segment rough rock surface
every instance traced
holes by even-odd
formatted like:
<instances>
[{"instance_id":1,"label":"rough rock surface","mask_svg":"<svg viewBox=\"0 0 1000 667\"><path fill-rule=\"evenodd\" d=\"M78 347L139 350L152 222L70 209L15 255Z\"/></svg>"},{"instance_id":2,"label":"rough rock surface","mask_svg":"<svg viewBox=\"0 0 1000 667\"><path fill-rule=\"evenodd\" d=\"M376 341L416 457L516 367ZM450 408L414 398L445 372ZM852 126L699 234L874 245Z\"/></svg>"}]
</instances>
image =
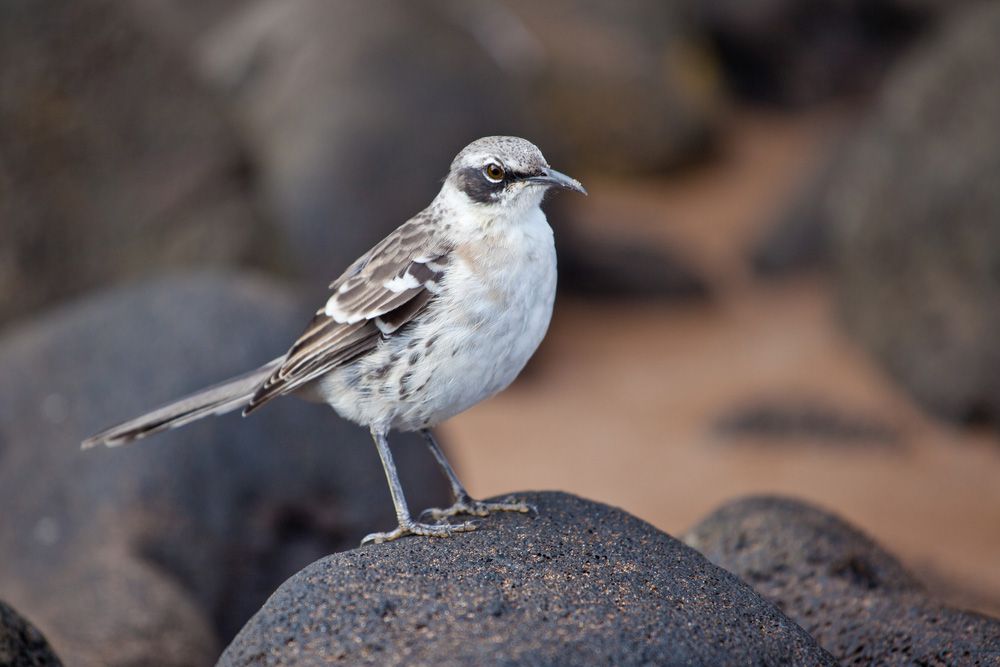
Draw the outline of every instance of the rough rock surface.
<instances>
[{"instance_id":1,"label":"rough rock surface","mask_svg":"<svg viewBox=\"0 0 1000 667\"><path fill-rule=\"evenodd\" d=\"M275 266L278 253L272 229L255 210L251 166L216 98L195 78L182 58L133 19L130 3L85 0L57 3L11 0L0 4L0 239L0 325L18 315L98 287L170 267L236 265Z\"/></svg>"},{"instance_id":2,"label":"rough rock surface","mask_svg":"<svg viewBox=\"0 0 1000 667\"><path fill-rule=\"evenodd\" d=\"M501 514L488 517L478 531L446 540L412 538L338 554L317 561L284 583L245 627L224 653L219 665L315 665L338 661L348 664L411 665L519 665L592 664L639 665L834 664L806 633L762 600L746 584L671 537L619 510L559 492L518 495L538 506L539 516Z\"/></svg>"},{"instance_id":3,"label":"rough rock surface","mask_svg":"<svg viewBox=\"0 0 1000 667\"><path fill-rule=\"evenodd\" d=\"M43 635L25 619L5 603L0 600L0 665L7 667L60 667L62 663L52 650Z\"/></svg>"},{"instance_id":4,"label":"rough rock surface","mask_svg":"<svg viewBox=\"0 0 1000 667\"><path fill-rule=\"evenodd\" d=\"M966 13L893 75L877 112L858 138L831 187L830 215L836 283L845 321L851 332L917 400L940 415L951 419L1000 421L1000 241L1000 137L995 124L1000 113L1000 5L987 2Z\"/></svg>"},{"instance_id":5,"label":"rough rock surface","mask_svg":"<svg viewBox=\"0 0 1000 667\"><path fill-rule=\"evenodd\" d=\"M1000 620L946 607L932 600L894 558L867 537L838 518L799 501L760 496L725 505L689 531L683 539L716 564L740 576L806 630L843 664L920 665L1000 665Z\"/></svg>"},{"instance_id":6,"label":"rough rock surface","mask_svg":"<svg viewBox=\"0 0 1000 667\"><path fill-rule=\"evenodd\" d=\"M278 401L244 421L237 414L208 420L122 448L79 451L79 440L103 427L280 355L312 314L272 284L251 278L202 274L117 290L75 304L12 331L0 341L0 548L0 594L34 621L61 655L78 665L207 665L281 581L320 556L357 545L363 534L395 525L379 460L364 430L340 420L327 408L291 399ZM447 486L419 439L392 439L411 504L417 509L447 501Z\"/></svg>"}]
</instances>

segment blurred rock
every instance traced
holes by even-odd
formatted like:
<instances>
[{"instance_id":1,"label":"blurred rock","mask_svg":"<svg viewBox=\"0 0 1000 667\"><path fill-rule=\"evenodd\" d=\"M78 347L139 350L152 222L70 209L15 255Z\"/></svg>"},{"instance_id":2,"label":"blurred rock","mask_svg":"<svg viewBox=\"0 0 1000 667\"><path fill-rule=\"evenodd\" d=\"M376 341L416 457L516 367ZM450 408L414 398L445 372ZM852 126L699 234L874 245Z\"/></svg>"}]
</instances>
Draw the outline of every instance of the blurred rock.
<instances>
[{"instance_id":1,"label":"blurred rock","mask_svg":"<svg viewBox=\"0 0 1000 667\"><path fill-rule=\"evenodd\" d=\"M865 536L836 517L798 501L759 496L727 504L689 531L683 539L718 565L736 573L798 623L843 664L915 665L985 665L1000 662L1000 620L949 608L929 599L915 580L893 558Z\"/></svg>"},{"instance_id":2,"label":"blurred rock","mask_svg":"<svg viewBox=\"0 0 1000 667\"><path fill-rule=\"evenodd\" d=\"M799 271L814 269L825 265L828 258L828 227L826 221L806 197L793 203L774 227L768 230L752 250L750 262L756 275L768 278L780 278Z\"/></svg>"},{"instance_id":3,"label":"blurred rock","mask_svg":"<svg viewBox=\"0 0 1000 667\"><path fill-rule=\"evenodd\" d=\"M206 77L227 95L262 168L265 190L307 270L316 280L328 280L373 243L431 201L456 152L477 136L510 133L524 136L539 144L552 163L570 172L581 167L635 172L672 166L701 151L713 129L718 108L714 72L682 14L666 3L636 0L609 8L600 3L470 3L447 0L418 4L395 0L368 5L320 0L260 0L240 6L217 0L216 5L233 8L228 20L209 19L213 28L197 32L190 20L166 21L192 41ZM156 16L184 13L182 0L145 0Z\"/></svg>"},{"instance_id":4,"label":"blurred rock","mask_svg":"<svg viewBox=\"0 0 1000 667\"><path fill-rule=\"evenodd\" d=\"M0 665L7 667L59 667L63 664L54 653L42 634L8 605L0 601Z\"/></svg>"},{"instance_id":5,"label":"blurred rock","mask_svg":"<svg viewBox=\"0 0 1000 667\"><path fill-rule=\"evenodd\" d=\"M985 615L989 617L1000 618L1000 592L989 586L984 586L979 576L969 578L957 576L955 572L947 568L948 563L927 560L910 564L910 572L923 586L928 596L948 606Z\"/></svg>"},{"instance_id":6,"label":"blurred rock","mask_svg":"<svg viewBox=\"0 0 1000 667\"><path fill-rule=\"evenodd\" d=\"M648 233L660 223L648 217L648 213L595 197L553 196L543 204L554 232L559 266L559 290L592 299L656 300L707 299L712 291L701 266L670 241ZM591 187L602 189L605 185L596 177Z\"/></svg>"},{"instance_id":7,"label":"blurred rock","mask_svg":"<svg viewBox=\"0 0 1000 667\"><path fill-rule=\"evenodd\" d=\"M725 0L693 4L701 27L710 37L717 50L731 88L741 97L760 102L796 105L819 102L834 96L871 89L894 56L946 9L960 3L914 0L813 0L806 2L795 0Z\"/></svg>"},{"instance_id":8,"label":"blurred rock","mask_svg":"<svg viewBox=\"0 0 1000 667\"><path fill-rule=\"evenodd\" d=\"M448 665L595 664L633 665L748 664L822 665L834 663L801 628L790 622L736 577L714 566L680 542L621 511L559 492L522 496L539 507L539 516L500 514L488 517L478 531L446 540L407 539L334 555L310 565L282 585L224 652L219 665L364 664Z\"/></svg>"},{"instance_id":9,"label":"blurred rock","mask_svg":"<svg viewBox=\"0 0 1000 667\"><path fill-rule=\"evenodd\" d=\"M712 55L688 16L681 1L633 0L609 3L598 0L506 0L498 4L451 2L453 8L464 7L472 30L490 53L511 64L517 79L527 85L522 104L544 123L543 134L546 149L570 165L600 172L652 172L674 167L704 153L713 140L722 107L721 83Z\"/></svg>"},{"instance_id":10,"label":"blurred rock","mask_svg":"<svg viewBox=\"0 0 1000 667\"><path fill-rule=\"evenodd\" d=\"M749 438L774 444L787 441L823 443L840 445L894 446L900 443L900 434L896 429L876 417L855 414L821 402L799 399L782 402L759 402L736 408L719 416L714 423L715 430L729 437Z\"/></svg>"},{"instance_id":11,"label":"blurred rock","mask_svg":"<svg viewBox=\"0 0 1000 667\"><path fill-rule=\"evenodd\" d=\"M610 234L597 234L573 228L571 223L557 227L557 245L559 256L559 288L590 297L625 299L674 298L706 298L709 292L708 284L692 267L666 247L659 247L639 239Z\"/></svg>"},{"instance_id":12,"label":"blurred rock","mask_svg":"<svg viewBox=\"0 0 1000 667\"><path fill-rule=\"evenodd\" d=\"M1000 6L990 2L964 14L935 40L926 44L891 77L878 110L858 136L830 186L829 211L836 285L844 318L850 331L919 402L941 416L957 420L1000 420L1000 186L1000 137L996 119L1000 117Z\"/></svg>"},{"instance_id":13,"label":"blurred rock","mask_svg":"<svg viewBox=\"0 0 1000 667\"><path fill-rule=\"evenodd\" d=\"M264 187L298 257L314 281L327 282L384 235L426 206L437 192L455 154L478 136L523 131L522 109L502 70L461 26L445 19L437 6L396 0L374 3L330 2L323 0L262 0L247 4L200 42L206 76L226 93L261 164Z\"/></svg>"},{"instance_id":14,"label":"blurred rock","mask_svg":"<svg viewBox=\"0 0 1000 667\"><path fill-rule=\"evenodd\" d=\"M180 265L275 265L280 252L273 236L253 205L251 168L216 100L189 72L184 60L138 25L125 4L96 0L62 3L11 0L0 4L0 238L0 325L18 315L100 286Z\"/></svg>"},{"instance_id":15,"label":"blurred rock","mask_svg":"<svg viewBox=\"0 0 1000 667\"><path fill-rule=\"evenodd\" d=\"M0 534L0 594L36 621L59 653L80 665L207 665L281 581L320 556L357 545L364 533L394 525L394 517L379 460L364 430L337 419L327 408L288 398L243 421L238 414L211 419L122 448L79 451L79 440L96 430L282 354L311 314L283 291L258 279L202 274L113 291L73 305L10 332L0 343ZM418 438L393 438L410 505L418 508L447 502L447 485Z\"/></svg>"},{"instance_id":16,"label":"blurred rock","mask_svg":"<svg viewBox=\"0 0 1000 667\"><path fill-rule=\"evenodd\" d=\"M191 65L197 68L198 62L195 51L199 42L212 32L233 19L246 5L255 0L111 0L127 8L144 27L155 32L163 39L170 41L188 60Z\"/></svg>"},{"instance_id":17,"label":"blurred rock","mask_svg":"<svg viewBox=\"0 0 1000 667\"><path fill-rule=\"evenodd\" d=\"M844 158L844 141L840 141L836 148L828 149L828 153L819 160L819 164L801 182L786 205L779 210L775 220L750 249L749 260L755 274L761 277L775 279L799 272L827 267L829 259L829 217L825 204L828 189Z\"/></svg>"}]
</instances>

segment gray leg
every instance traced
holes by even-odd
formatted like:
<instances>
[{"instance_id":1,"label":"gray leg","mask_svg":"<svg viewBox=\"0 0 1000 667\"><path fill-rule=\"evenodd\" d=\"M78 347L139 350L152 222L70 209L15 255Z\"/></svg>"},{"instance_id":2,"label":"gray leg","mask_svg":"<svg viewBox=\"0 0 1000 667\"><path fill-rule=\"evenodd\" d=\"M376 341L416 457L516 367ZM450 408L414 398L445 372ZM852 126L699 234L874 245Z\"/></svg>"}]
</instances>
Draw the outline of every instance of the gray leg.
<instances>
[{"instance_id":1,"label":"gray leg","mask_svg":"<svg viewBox=\"0 0 1000 667\"><path fill-rule=\"evenodd\" d=\"M421 519L426 516L438 521L460 514L484 517L495 511L509 511L525 513L537 513L536 509L531 505L508 498L506 502L485 502L472 499L458 478L456 473L449 463L431 431L423 428L422 433L431 452L449 480L455 502L451 507L442 509L438 508L432 508L425 510L421 513Z\"/></svg>"},{"instance_id":2,"label":"gray leg","mask_svg":"<svg viewBox=\"0 0 1000 667\"><path fill-rule=\"evenodd\" d=\"M471 498L448 461L430 429L423 429L421 432L431 452L439 465L445 474L451 486L453 497L457 500L467 500Z\"/></svg>"},{"instance_id":3,"label":"gray leg","mask_svg":"<svg viewBox=\"0 0 1000 667\"><path fill-rule=\"evenodd\" d=\"M397 517L398 527L393 531L370 534L363 539L362 545L390 541L406 535L417 535L437 537L447 537L456 533L472 531L478 525L474 522L467 522L459 524L428 524L414 522L410 514L388 443L385 431L372 430L372 434L383 465Z\"/></svg>"}]
</instances>

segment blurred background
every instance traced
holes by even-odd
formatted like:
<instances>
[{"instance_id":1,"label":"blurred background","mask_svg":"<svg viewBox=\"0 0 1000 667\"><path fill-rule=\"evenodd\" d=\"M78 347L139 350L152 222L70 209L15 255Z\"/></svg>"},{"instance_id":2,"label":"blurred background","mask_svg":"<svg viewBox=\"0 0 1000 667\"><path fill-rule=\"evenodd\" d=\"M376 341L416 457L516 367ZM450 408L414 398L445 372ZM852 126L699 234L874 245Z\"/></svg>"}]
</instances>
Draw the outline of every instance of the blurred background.
<instances>
[{"instance_id":1,"label":"blurred background","mask_svg":"<svg viewBox=\"0 0 1000 667\"><path fill-rule=\"evenodd\" d=\"M0 6L0 508L0 596L35 620L59 650L85 664L127 664L154 643L167 664L196 664L213 658L276 585L306 563L391 524L390 501L368 436L317 407L284 401L246 423L232 416L125 449L79 454L76 443L91 431L282 353L347 263L432 200L455 152L482 134L517 134L537 143L553 166L583 181L590 197L556 197L547 205L560 257L560 291L552 328L537 356L513 388L449 422L440 432L469 490L478 497L524 489L561 489L621 507L677 536L724 501L757 492L788 494L838 512L901 558L939 598L960 606L1000 615L1000 53L1000 3L950 0L725 0L336 2L325 0L5 0ZM446 488L416 441L396 438L414 507L443 502Z\"/></svg>"}]
</instances>

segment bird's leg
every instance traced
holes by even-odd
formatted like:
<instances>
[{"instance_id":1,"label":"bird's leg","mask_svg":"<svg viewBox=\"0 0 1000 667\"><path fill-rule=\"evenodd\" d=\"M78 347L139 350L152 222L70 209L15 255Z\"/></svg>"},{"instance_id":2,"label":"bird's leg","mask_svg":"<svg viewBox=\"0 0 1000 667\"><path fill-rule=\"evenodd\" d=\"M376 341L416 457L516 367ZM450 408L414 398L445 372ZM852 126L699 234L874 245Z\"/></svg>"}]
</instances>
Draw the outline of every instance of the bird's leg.
<instances>
[{"instance_id":1,"label":"bird's leg","mask_svg":"<svg viewBox=\"0 0 1000 667\"><path fill-rule=\"evenodd\" d=\"M362 545L386 542L408 535L418 535L436 537L447 537L456 533L473 531L478 525L473 521L457 524L428 524L415 522L411 517L388 443L386 432L372 428L371 432L381 459L387 479L399 526L393 531L369 534L362 541Z\"/></svg>"},{"instance_id":2,"label":"bird's leg","mask_svg":"<svg viewBox=\"0 0 1000 667\"><path fill-rule=\"evenodd\" d=\"M431 452L449 480L455 502L451 507L442 509L438 508L432 508L425 510L421 513L421 518L429 517L435 521L439 521L460 514L484 517L495 511L506 511L526 513L538 513L534 506L508 498L506 502L486 502L472 499L458 478L454 470L449 463L430 429L420 430Z\"/></svg>"}]
</instances>

